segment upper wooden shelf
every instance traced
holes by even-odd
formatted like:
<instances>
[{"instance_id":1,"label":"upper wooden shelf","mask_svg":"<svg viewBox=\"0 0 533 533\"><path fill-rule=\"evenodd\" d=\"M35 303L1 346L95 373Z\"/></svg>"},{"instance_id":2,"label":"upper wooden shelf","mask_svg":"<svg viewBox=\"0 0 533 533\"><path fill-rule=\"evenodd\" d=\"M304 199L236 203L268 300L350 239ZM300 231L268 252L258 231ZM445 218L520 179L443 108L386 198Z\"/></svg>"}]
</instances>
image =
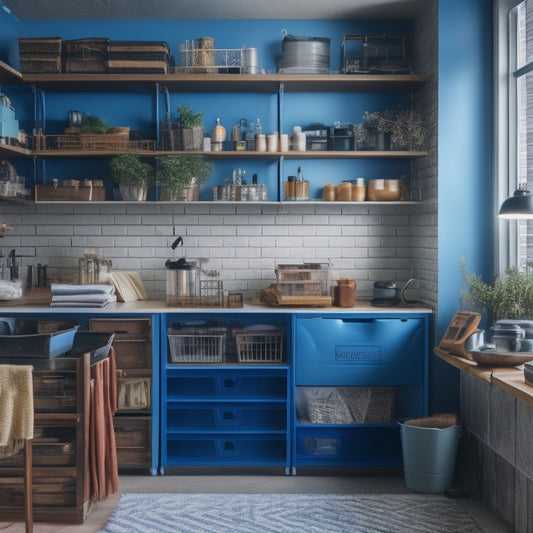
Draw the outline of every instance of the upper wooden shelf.
<instances>
[{"instance_id":1,"label":"upper wooden shelf","mask_svg":"<svg viewBox=\"0 0 533 533\"><path fill-rule=\"evenodd\" d=\"M277 93L282 86L284 92L320 92L395 91L411 89L428 81L430 77L423 75L381 75L359 74L348 75L340 74L323 75L305 74L107 74L27 74L23 76L22 83L35 85L43 89L59 91L75 91L110 90L114 91L135 90L132 84L147 90L152 88L157 84L175 92L256 92Z\"/></svg>"},{"instance_id":2,"label":"upper wooden shelf","mask_svg":"<svg viewBox=\"0 0 533 533\"><path fill-rule=\"evenodd\" d=\"M201 155L211 159L278 159L282 157L288 160L309 159L402 159L411 159L423 157L428 155L428 151L310 151L268 152L246 151L221 151L217 152L189 151L137 151L140 155L148 157L183 154L188 155ZM18 148L26 155L50 158L69 158L110 157L124 152L124 150L99 150L95 151L83 150L40 150L32 152ZM14 156L13 152L9 155Z\"/></svg>"},{"instance_id":3,"label":"upper wooden shelf","mask_svg":"<svg viewBox=\"0 0 533 533\"><path fill-rule=\"evenodd\" d=\"M19 72L9 65L2 61L0 61L0 84L7 83L7 84L14 83L20 83L22 80L22 76L20 72Z\"/></svg>"}]
</instances>

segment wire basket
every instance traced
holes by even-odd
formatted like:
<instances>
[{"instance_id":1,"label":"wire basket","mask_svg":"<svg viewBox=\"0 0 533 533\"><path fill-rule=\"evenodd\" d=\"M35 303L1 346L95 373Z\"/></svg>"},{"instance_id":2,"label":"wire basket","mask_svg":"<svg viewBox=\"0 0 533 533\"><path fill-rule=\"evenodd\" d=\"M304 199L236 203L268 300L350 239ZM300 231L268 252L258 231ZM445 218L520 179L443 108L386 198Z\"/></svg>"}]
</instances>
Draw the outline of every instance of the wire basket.
<instances>
[{"instance_id":1,"label":"wire basket","mask_svg":"<svg viewBox=\"0 0 533 533\"><path fill-rule=\"evenodd\" d=\"M226 335L227 331L225 327L187 327L183 328L168 328L167 333L170 351L170 362L175 363L221 363L225 361L226 345Z\"/></svg>"},{"instance_id":2,"label":"wire basket","mask_svg":"<svg viewBox=\"0 0 533 533\"><path fill-rule=\"evenodd\" d=\"M253 326L248 328L239 330L232 330L235 337L237 351L238 361L242 363L274 363L283 361L283 346L284 332L282 328L278 328L266 326Z\"/></svg>"}]
</instances>

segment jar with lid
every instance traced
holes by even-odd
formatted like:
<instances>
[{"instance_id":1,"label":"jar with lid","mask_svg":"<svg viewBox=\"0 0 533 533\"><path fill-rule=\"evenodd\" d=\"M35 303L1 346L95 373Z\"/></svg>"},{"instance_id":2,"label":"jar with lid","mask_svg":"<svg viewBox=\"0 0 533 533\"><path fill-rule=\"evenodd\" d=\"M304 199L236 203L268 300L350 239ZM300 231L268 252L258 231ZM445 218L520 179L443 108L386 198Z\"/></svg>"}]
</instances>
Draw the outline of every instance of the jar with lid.
<instances>
[{"instance_id":1,"label":"jar with lid","mask_svg":"<svg viewBox=\"0 0 533 533\"><path fill-rule=\"evenodd\" d=\"M323 195L322 200L325 201L335 201L335 186L331 184L325 184L323 190Z\"/></svg>"},{"instance_id":2,"label":"jar with lid","mask_svg":"<svg viewBox=\"0 0 533 533\"><path fill-rule=\"evenodd\" d=\"M337 282L337 286L333 287L333 304L338 307L344 307L342 308L353 307L355 304L355 294L356 284L354 279L348 278L340 278Z\"/></svg>"},{"instance_id":3,"label":"jar with lid","mask_svg":"<svg viewBox=\"0 0 533 533\"><path fill-rule=\"evenodd\" d=\"M352 199L352 184L349 182L344 182L338 186L337 189L337 200L346 202L347 201L351 201Z\"/></svg>"}]
</instances>

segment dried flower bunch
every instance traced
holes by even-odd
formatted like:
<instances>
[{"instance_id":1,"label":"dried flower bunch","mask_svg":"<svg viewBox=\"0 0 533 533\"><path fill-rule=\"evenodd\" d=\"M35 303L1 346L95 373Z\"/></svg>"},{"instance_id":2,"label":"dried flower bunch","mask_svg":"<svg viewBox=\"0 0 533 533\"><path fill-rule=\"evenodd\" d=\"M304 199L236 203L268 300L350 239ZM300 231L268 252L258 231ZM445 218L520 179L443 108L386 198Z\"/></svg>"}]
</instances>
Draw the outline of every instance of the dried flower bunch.
<instances>
[{"instance_id":1,"label":"dried flower bunch","mask_svg":"<svg viewBox=\"0 0 533 533\"><path fill-rule=\"evenodd\" d=\"M466 290L461 296L461 306L463 310L480 312L484 310L489 313L489 319L490 323L503 319L533 319L533 275L528 267L525 271L520 271L516 266L506 270L505 275L502 279L496 279L493 284L487 284L477 274L470 274L466 272L464 257L460 263L462 276L465 282Z\"/></svg>"},{"instance_id":2,"label":"dried flower bunch","mask_svg":"<svg viewBox=\"0 0 533 533\"><path fill-rule=\"evenodd\" d=\"M405 109L399 108L395 110L388 110L371 112L365 111L360 124L355 125L354 132L357 149L362 150L372 150L376 149L376 136L380 133L389 133L391 136L391 149L402 151L414 151L422 149L427 135L428 130L422 115L413 109Z\"/></svg>"}]
</instances>

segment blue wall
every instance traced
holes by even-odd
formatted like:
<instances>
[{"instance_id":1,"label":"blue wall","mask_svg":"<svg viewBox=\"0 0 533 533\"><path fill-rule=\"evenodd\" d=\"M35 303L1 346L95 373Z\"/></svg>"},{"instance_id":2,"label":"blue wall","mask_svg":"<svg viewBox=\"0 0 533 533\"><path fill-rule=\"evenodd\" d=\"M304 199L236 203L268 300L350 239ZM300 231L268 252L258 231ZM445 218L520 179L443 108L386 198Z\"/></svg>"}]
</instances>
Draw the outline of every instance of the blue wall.
<instances>
[{"instance_id":1,"label":"blue wall","mask_svg":"<svg viewBox=\"0 0 533 533\"><path fill-rule=\"evenodd\" d=\"M492 49L493 45L492 0L439 0L439 100L438 129L439 141L438 246L439 298L437 339L441 338L454 313L459 310L459 296L464 287L459 265L460 257L465 258L468 271L482 275L486 279L491 279L493 270L492 172L493 90ZM433 411L456 410L458 398L458 372L433 356L430 367L431 403Z\"/></svg>"}]
</instances>

